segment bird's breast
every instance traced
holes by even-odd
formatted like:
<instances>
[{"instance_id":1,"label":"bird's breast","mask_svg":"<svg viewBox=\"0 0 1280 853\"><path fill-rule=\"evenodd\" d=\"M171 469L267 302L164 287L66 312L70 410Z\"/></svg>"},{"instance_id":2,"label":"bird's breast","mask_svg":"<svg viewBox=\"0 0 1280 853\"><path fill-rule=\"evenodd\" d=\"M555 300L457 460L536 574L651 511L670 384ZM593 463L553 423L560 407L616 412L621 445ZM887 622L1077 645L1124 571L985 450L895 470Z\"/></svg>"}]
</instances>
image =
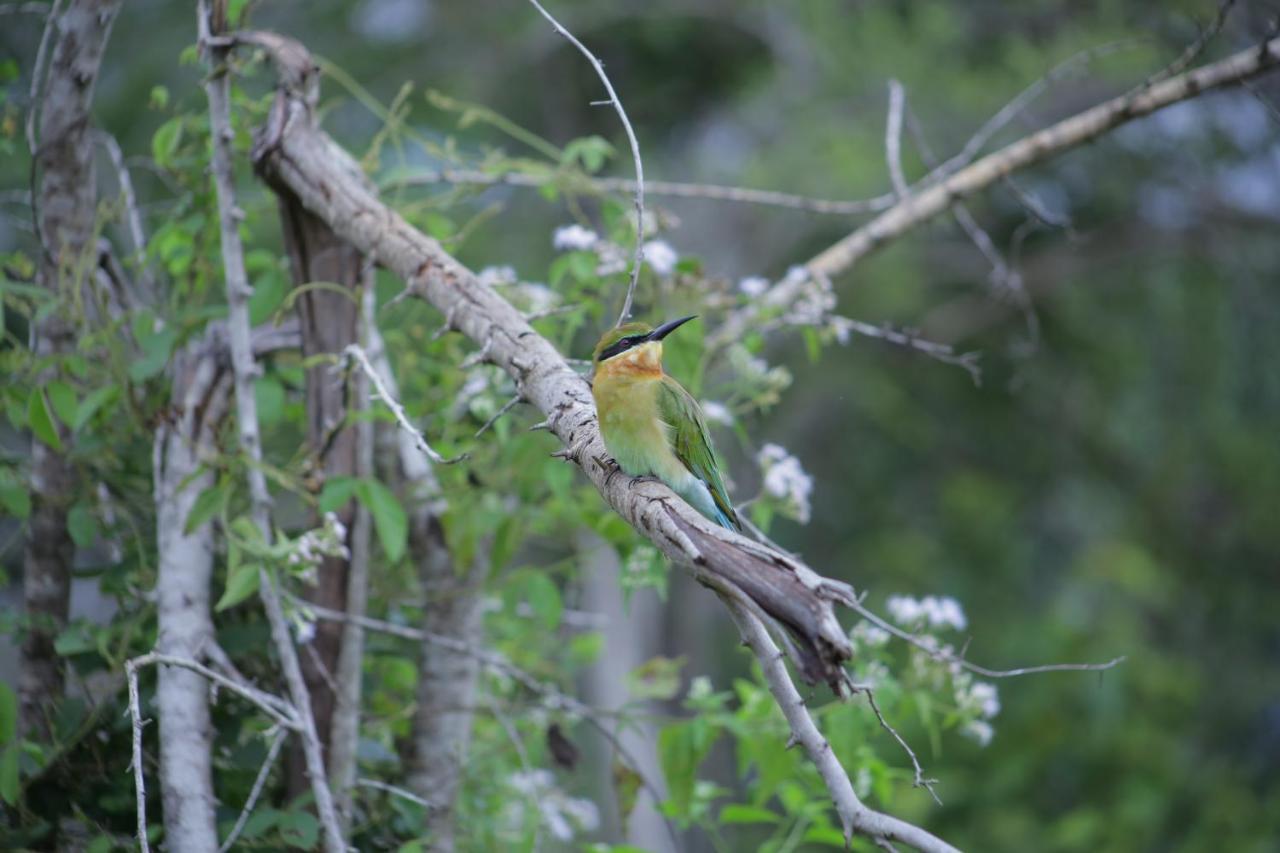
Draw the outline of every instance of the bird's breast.
<instances>
[{"instance_id":1,"label":"bird's breast","mask_svg":"<svg viewBox=\"0 0 1280 853\"><path fill-rule=\"evenodd\" d=\"M671 450L670 428L659 416L657 397L659 380L615 375L599 375L593 385L602 436L608 451L616 459L623 471L632 476L655 475L675 488L691 475Z\"/></svg>"}]
</instances>

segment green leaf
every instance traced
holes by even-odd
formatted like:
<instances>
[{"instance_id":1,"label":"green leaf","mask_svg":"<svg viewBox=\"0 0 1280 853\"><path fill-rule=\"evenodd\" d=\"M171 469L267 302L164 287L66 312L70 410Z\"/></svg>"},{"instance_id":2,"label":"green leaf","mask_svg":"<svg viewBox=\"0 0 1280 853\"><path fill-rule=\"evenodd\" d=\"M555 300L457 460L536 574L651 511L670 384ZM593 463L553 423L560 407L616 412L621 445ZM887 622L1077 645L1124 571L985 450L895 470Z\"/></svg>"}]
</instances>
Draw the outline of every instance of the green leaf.
<instances>
[{"instance_id":1,"label":"green leaf","mask_svg":"<svg viewBox=\"0 0 1280 853\"><path fill-rule=\"evenodd\" d=\"M284 840L289 846L301 849L310 850L315 849L319 834L319 824L317 819L307 811L291 811L284 814L278 824L280 833Z\"/></svg>"},{"instance_id":2,"label":"green leaf","mask_svg":"<svg viewBox=\"0 0 1280 853\"><path fill-rule=\"evenodd\" d=\"M90 508L83 504L76 504L69 511L67 521L67 527L73 541L79 548L87 548L96 540L98 533L98 527L97 522Z\"/></svg>"},{"instance_id":3,"label":"green leaf","mask_svg":"<svg viewBox=\"0 0 1280 853\"><path fill-rule=\"evenodd\" d=\"M7 744L14 740L16 732L17 714L17 698L13 688L6 683L0 682L0 745Z\"/></svg>"},{"instance_id":4,"label":"green leaf","mask_svg":"<svg viewBox=\"0 0 1280 853\"><path fill-rule=\"evenodd\" d=\"M68 383L58 380L54 380L48 383L45 390L53 411L65 426L74 428L75 413L77 408L77 402L75 390Z\"/></svg>"},{"instance_id":5,"label":"green leaf","mask_svg":"<svg viewBox=\"0 0 1280 853\"><path fill-rule=\"evenodd\" d=\"M529 574L525 590L528 602L542 626L549 630L559 627L563 607L560 592L555 583L541 573L534 572Z\"/></svg>"},{"instance_id":6,"label":"green leaf","mask_svg":"<svg viewBox=\"0 0 1280 853\"><path fill-rule=\"evenodd\" d=\"M97 648L96 643L82 623L74 623L67 626L55 639L54 645L55 651L59 656L66 657L93 651Z\"/></svg>"},{"instance_id":7,"label":"green leaf","mask_svg":"<svg viewBox=\"0 0 1280 853\"><path fill-rule=\"evenodd\" d=\"M280 306L287 294L287 290L283 277L273 270L271 274L263 275L255 281L252 294L249 300L250 322L255 326L265 323Z\"/></svg>"},{"instance_id":8,"label":"green leaf","mask_svg":"<svg viewBox=\"0 0 1280 853\"><path fill-rule=\"evenodd\" d=\"M371 513L379 539L389 559L393 562L399 561L405 553L407 539L408 525L406 513L394 493L377 480L367 479L359 481L356 491L357 495Z\"/></svg>"},{"instance_id":9,"label":"green leaf","mask_svg":"<svg viewBox=\"0 0 1280 853\"><path fill-rule=\"evenodd\" d=\"M183 533L187 536L207 522L223 508L228 491L228 483L215 483L200 493L193 504L184 523Z\"/></svg>"},{"instance_id":10,"label":"green leaf","mask_svg":"<svg viewBox=\"0 0 1280 853\"><path fill-rule=\"evenodd\" d=\"M0 755L0 797L5 803L12 805L16 803L20 791L19 780L19 760L21 748L19 743L14 742L9 744Z\"/></svg>"},{"instance_id":11,"label":"green leaf","mask_svg":"<svg viewBox=\"0 0 1280 853\"><path fill-rule=\"evenodd\" d=\"M166 328L159 331L141 335L138 341L143 356L129 365L129 377L136 382L141 382L161 373L168 362L171 351L177 339L177 334L174 330Z\"/></svg>"},{"instance_id":12,"label":"green leaf","mask_svg":"<svg viewBox=\"0 0 1280 853\"><path fill-rule=\"evenodd\" d=\"M740 804L730 804L723 807L719 814L719 822L726 825L741 824L776 823L780 820L779 816L767 808Z\"/></svg>"},{"instance_id":13,"label":"green leaf","mask_svg":"<svg viewBox=\"0 0 1280 853\"><path fill-rule=\"evenodd\" d=\"M259 584L259 572L260 566L257 562L251 561L236 566L230 569L225 589L223 594L215 606L215 611L220 612L236 605L244 600L257 591Z\"/></svg>"},{"instance_id":14,"label":"green leaf","mask_svg":"<svg viewBox=\"0 0 1280 853\"><path fill-rule=\"evenodd\" d=\"M642 783L641 777L635 770L615 757L612 768L612 779L620 818L625 825L634 809Z\"/></svg>"},{"instance_id":15,"label":"green leaf","mask_svg":"<svg viewBox=\"0 0 1280 853\"><path fill-rule=\"evenodd\" d=\"M152 142L152 156L157 165L162 168L166 168L172 165L174 156L182 139L183 123L184 119L180 116L169 120L160 126L153 135Z\"/></svg>"},{"instance_id":16,"label":"green leaf","mask_svg":"<svg viewBox=\"0 0 1280 853\"><path fill-rule=\"evenodd\" d=\"M48 401L41 389L33 389L28 401L28 423L32 431L39 440L56 451L62 451L62 443L53 420Z\"/></svg>"},{"instance_id":17,"label":"green leaf","mask_svg":"<svg viewBox=\"0 0 1280 853\"><path fill-rule=\"evenodd\" d=\"M254 388L260 424L268 426L277 423L282 417L286 398L284 389L280 382L271 376L266 376L256 380Z\"/></svg>"},{"instance_id":18,"label":"green leaf","mask_svg":"<svg viewBox=\"0 0 1280 853\"><path fill-rule=\"evenodd\" d=\"M111 384L94 390L80 400L69 424L74 431L80 430L104 404L113 399L118 393L118 386Z\"/></svg>"},{"instance_id":19,"label":"green leaf","mask_svg":"<svg viewBox=\"0 0 1280 853\"><path fill-rule=\"evenodd\" d=\"M0 474L0 504L11 516L24 520L29 516L31 508L30 497L26 485L6 471Z\"/></svg>"},{"instance_id":20,"label":"green leaf","mask_svg":"<svg viewBox=\"0 0 1280 853\"><path fill-rule=\"evenodd\" d=\"M166 108L170 99L170 94L168 88L162 85L156 85L151 88L149 99L149 108L157 110L162 110Z\"/></svg>"},{"instance_id":21,"label":"green leaf","mask_svg":"<svg viewBox=\"0 0 1280 853\"><path fill-rule=\"evenodd\" d=\"M356 477L334 477L326 480L318 502L318 507L320 512L324 513L336 511L348 503L354 495L360 482Z\"/></svg>"},{"instance_id":22,"label":"green leaf","mask_svg":"<svg viewBox=\"0 0 1280 853\"><path fill-rule=\"evenodd\" d=\"M674 659L657 656L635 668L627 677L627 684L633 699L670 699L675 696L681 685L680 671L685 663L684 656Z\"/></svg>"},{"instance_id":23,"label":"green leaf","mask_svg":"<svg viewBox=\"0 0 1280 853\"><path fill-rule=\"evenodd\" d=\"M841 831L831 826L812 826L804 834L802 841L836 847L846 851L848 847Z\"/></svg>"}]
</instances>

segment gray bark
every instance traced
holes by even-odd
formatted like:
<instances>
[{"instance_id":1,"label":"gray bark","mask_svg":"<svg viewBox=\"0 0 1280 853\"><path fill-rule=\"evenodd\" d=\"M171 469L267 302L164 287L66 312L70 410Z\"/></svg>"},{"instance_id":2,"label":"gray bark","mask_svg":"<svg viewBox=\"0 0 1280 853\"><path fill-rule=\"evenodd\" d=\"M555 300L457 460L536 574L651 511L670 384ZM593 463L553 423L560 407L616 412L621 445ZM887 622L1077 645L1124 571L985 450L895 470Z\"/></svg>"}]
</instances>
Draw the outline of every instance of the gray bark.
<instances>
[{"instance_id":1,"label":"gray bark","mask_svg":"<svg viewBox=\"0 0 1280 853\"><path fill-rule=\"evenodd\" d=\"M209 596L214 562L213 523L207 522L185 533L186 521L198 495L214 483L213 469L201 467L216 454L216 427L226 409L230 387L227 376L211 353L192 346L178 357L173 376L173 399L182 401L177 421L162 425L156 432L155 498L157 509L158 567L157 581L158 653L199 661L214 636ZM208 683L198 673L182 668L160 666L158 673L157 700L160 729L160 774L166 840L171 849L199 853L218 850L212 777L212 729L208 699Z\"/></svg>"},{"instance_id":2,"label":"gray bark","mask_svg":"<svg viewBox=\"0 0 1280 853\"><path fill-rule=\"evenodd\" d=\"M39 269L42 283L59 297L60 307L32 327L33 349L41 360L74 351L76 332L70 295L78 293L92 276L96 255L92 239L95 211L94 163L89 114L97 73L121 0L74 0L49 26L57 28L52 57L42 96L39 140L33 155L40 173L37 225L42 247ZM64 691L63 673L53 642L67 621L74 546L67 529L67 514L76 491L76 474L67 450L60 451L33 437L31 452L31 511L24 557L24 607L30 625L22 647L22 669L19 688L23 729L39 736L47 735L46 712ZM54 367L41 376L42 383L57 375ZM60 426L64 448L70 437Z\"/></svg>"}]
</instances>

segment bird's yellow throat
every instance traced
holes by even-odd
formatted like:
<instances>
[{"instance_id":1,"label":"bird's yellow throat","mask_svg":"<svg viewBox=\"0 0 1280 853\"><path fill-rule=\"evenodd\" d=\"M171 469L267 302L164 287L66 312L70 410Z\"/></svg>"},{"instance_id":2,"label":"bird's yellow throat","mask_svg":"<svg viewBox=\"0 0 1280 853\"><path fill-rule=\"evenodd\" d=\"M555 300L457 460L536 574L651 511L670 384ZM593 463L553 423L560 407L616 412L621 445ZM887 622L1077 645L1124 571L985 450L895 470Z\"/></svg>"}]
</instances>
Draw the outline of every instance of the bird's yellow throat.
<instances>
[{"instance_id":1,"label":"bird's yellow throat","mask_svg":"<svg viewBox=\"0 0 1280 853\"><path fill-rule=\"evenodd\" d=\"M634 347L599 364L596 370L596 379L637 379L641 378L656 379L662 375L663 344L658 341L650 341Z\"/></svg>"}]
</instances>

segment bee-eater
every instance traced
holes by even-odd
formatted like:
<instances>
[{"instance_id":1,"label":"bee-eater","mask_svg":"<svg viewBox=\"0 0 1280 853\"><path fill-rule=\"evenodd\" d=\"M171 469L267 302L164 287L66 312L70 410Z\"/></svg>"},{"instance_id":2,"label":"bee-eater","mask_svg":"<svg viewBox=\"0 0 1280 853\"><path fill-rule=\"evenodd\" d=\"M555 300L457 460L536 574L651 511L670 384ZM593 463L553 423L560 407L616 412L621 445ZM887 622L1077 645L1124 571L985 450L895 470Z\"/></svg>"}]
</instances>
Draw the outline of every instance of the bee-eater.
<instances>
[{"instance_id":1,"label":"bee-eater","mask_svg":"<svg viewBox=\"0 0 1280 853\"><path fill-rule=\"evenodd\" d=\"M717 461L700 407L690 393L662 370L663 339L678 327L695 318L695 314L661 324L656 329L642 323L631 323L612 328L603 335L593 353L594 375L593 390L603 441L624 472L634 477L654 475L705 516L727 528L741 532L741 526L720 475Z\"/></svg>"}]
</instances>

